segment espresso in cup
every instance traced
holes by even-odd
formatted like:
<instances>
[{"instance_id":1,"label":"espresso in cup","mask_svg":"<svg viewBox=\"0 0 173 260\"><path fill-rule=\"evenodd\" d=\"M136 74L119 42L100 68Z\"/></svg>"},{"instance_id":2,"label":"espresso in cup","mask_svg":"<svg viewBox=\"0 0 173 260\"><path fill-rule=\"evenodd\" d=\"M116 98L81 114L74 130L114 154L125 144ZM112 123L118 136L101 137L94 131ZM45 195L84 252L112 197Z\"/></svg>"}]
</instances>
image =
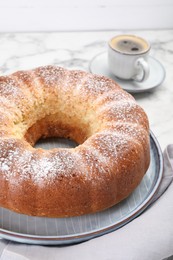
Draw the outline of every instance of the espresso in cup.
<instances>
[{"instance_id":1,"label":"espresso in cup","mask_svg":"<svg viewBox=\"0 0 173 260\"><path fill-rule=\"evenodd\" d=\"M147 51L148 51L148 43L141 38L135 36L127 35L122 35L124 36L120 36L113 38L110 42L110 46L114 49L120 52L128 54L138 54L143 53Z\"/></svg>"},{"instance_id":2,"label":"espresso in cup","mask_svg":"<svg viewBox=\"0 0 173 260\"><path fill-rule=\"evenodd\" d=\"M149 75L149 65L147 61L150 48L150 46L148 42L142 38L134 35L118 35L113 38L109 41L108 50L108 61L109 67L112 73L117 77L123 79L132 79L138 81L143 81L147 79Z\"/></svg>"}]
</instances>

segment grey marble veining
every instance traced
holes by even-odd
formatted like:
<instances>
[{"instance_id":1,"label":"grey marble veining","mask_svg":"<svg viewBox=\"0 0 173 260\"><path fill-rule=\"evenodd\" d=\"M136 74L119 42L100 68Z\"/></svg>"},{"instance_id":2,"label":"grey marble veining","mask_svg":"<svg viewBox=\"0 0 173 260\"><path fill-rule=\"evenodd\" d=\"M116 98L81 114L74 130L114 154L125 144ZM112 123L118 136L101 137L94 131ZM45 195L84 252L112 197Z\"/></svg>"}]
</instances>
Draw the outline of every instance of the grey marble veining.
<instances>
[{"instance_id":1,"label":"grey marble veining","mask_svg":"<svg viewBox=\"0 0 173 260\"><path fill-rule=\"evenodd\" d=\"M139 35L147 39L151 44L151 55L160 61L166 69L166 78L162 85L154 91L134 95L138 103L144 108L148 115L151 129L157 137L162 149L164 149L166 145L173 142L173 30L159 30L155 31L152 30L148 31L110 31L88 32L72 32L33 33L0 33L0 71L1 75L7 74L22 69L28 69L42 65L53 64L72 69L88 70L88 66L91 59L97 54L107 50L107 43L110 38L117 34L124 33L130 33Z\"/></svg>"}]
</instances>

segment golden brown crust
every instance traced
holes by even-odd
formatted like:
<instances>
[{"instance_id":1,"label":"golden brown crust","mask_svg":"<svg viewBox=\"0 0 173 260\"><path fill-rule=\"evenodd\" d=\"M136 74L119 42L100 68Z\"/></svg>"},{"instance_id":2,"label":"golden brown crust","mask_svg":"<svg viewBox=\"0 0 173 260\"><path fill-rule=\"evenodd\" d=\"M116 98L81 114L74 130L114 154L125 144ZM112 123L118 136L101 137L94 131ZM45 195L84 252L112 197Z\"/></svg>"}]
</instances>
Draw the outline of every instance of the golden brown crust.
<instances>
[{"instance_id":1,"label":"golden brown crust","mask_svg":"<svg viewBox=\"0 0 173 260\"><path fill-rule=\"evenodd\" d=\"M56 66L47 66L28 71L20 71L8 76L0 77L0 182L1 186L0 193L0 205L20 213L39 216L57 217L72 216L95 212L105 209L117 203L128 196L140 182L148 167L150 159L149 148L149 126L147 117L142 108L137 105L133 97L124 91L112 80L101 76L94 75L81 71L70 71ZM55 149L47 151L42 149L36 149L32 147L40 137L61 136L76 140L80 145L72 149Z\"/></svg>"}]
</instances>

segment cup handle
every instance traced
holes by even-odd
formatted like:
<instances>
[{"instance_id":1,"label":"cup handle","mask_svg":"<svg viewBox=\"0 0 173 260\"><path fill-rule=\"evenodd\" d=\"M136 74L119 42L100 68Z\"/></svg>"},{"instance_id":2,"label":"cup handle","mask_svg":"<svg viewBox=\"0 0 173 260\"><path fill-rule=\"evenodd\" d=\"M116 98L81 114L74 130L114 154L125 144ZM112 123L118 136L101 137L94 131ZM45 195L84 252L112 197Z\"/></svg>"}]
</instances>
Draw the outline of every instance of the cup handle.
<instances>
[{"instance_id":1,"label":"cup handle","mask_svg":"<svg viewBox=\"0 0 173 260\"><path fill-rule=\"evenodd\" d=\"M139 82L145 81L148 77L149 75L150 70L149 65L146 60L142 59L144 58L140 58L138 59L137 59L135 63L135 67L137 68L141 67L143 72L143 73L142 77L137 76L133 78L135 80Z\"/></svg>"}]
</instances>

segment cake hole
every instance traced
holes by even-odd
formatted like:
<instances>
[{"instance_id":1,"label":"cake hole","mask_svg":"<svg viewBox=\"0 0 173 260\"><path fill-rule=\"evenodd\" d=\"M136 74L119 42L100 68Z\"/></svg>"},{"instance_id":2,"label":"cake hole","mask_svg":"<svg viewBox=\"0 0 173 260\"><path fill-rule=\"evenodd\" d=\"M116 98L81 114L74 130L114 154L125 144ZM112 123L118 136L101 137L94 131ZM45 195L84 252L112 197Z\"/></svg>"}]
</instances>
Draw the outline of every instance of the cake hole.
<instances>
[{"instance_id":1,"label":"cake hole","mask_svg":"<svg viewBox=\"0 0 173 260\"><path fill-rule=\"evenodd\" d=\"M127 41L123 41L124 45L125 44L129 43Z\"/></svg>"},{"instance_id":2,"label":"cake hole","mask_svg":"<svg viewBox=\"0 0 173 260\"><path fill-rule=\"evenodd\" d=\"M41 148L47 150L53 149L56 148L73 148L79 145L74 141L66 138L54 137L49 137L45 139L42 139L42 138L38 140L34 146L36 148Z\"/></svg>"},{"instance_id":3,"label":"cake hole","mask_svg":"<svg viewBox=\"0 0 173 260\"><path fill-rule=\"evenodd\" d=\"M70 121L66 124L63 123L59 120L58 122L58 115L54 115L45 117L40 120L35 122L30 128L28 128L24 136L25 140L32 146L36 148L41 148L49 150L51 149L58 148L73 148L77 146L78 144L82 144L88 137L88 131L87 127L80 128L75 125L70 125Z\"/></svg>"}]
</instances>

